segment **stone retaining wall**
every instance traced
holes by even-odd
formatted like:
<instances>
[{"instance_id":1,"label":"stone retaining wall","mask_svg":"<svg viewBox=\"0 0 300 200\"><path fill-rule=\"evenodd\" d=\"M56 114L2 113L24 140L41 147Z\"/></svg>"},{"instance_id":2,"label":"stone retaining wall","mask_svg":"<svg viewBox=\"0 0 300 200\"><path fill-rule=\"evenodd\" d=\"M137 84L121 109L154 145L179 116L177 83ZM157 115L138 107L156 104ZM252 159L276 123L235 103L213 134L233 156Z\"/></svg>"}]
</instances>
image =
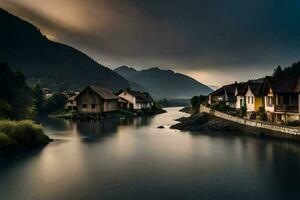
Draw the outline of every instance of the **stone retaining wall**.
<instances>
[{"instance_id":1,"label":"stone retaining wall","mask_svg":"<svg viewBox=\"0 0 300 200\"><path fill-rule=\"evenodd\" d=\"M221 118L234 122L245 125L254 127L266 129L279 132L284 133L291 135L300 135L300 133L298 129L296 128L288 127L281 125L273 124L269 123L259 122L253 120L245 119L234 116L224 113L218 111L214 111L209 108L205 106L201 105L200 108L200 112L204 112L212 114L217 117Z\"/></svg>"}]
</instances>

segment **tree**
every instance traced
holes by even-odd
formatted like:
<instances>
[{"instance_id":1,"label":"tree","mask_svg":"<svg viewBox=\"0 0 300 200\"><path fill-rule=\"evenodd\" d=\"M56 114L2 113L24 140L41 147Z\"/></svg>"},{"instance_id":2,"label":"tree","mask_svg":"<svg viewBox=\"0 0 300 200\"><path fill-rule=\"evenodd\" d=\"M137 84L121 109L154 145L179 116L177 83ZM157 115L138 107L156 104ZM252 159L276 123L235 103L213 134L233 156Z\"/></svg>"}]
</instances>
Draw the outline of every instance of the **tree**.
<instances>
[{"instance_id":1,"label":"tree","mask_svg":"<svg viewBox=\"0 0 300 200\"><path fill-rule=\"evenodd\" d=\"M56 94L55 94L47 100L46 99L44 112L48 114L51 113L53 113L63 111L67 100L67 97L65 95L58 93Z\"/></svg>"},{"instance_id":2,"label":"tree","mask_svg":"<svg viewBox=\"0 0 300 200\"><path fill-rule=\"evenodd\" d=\"M45 104L44 95L42 89L39 84L36 84L32 89L32 95L34 99L34 105L37 113L40 114L44 111Z\"/></svg>"},{"instance_id":3,"label":"tree","mask_svg":"<svg viewBox=\"0 0 300 200\"><path fill-rule=\"evenodd\" d=\"M5 100L0 100L0 119L9 119L10 117L12 108L11 107Z\"/></svg>"},{"instance_id":4,"label":"tree","mask_svg":"<svg viewBox=\"0 0 300 200\"><path fill-rule=\"evenodd\" d=\"M0 100L5 101L8 103L11 108L10 111L10 118L17 119L27 118L32 116L32 100L31 91L27 84L26 85L26 81L25 77L22 72L18 71L11 71L7 63L0 63Z\"/></svg>"},{"instance_id":5,"label":"tree","mask_svg":"<svg viewBox=\"0 0 300 200\"><path fill-rule=\"evenodd\" d=\"M274 70L273 75L275 77L277 77L283 74L281 73L283 72L281 66L279 66Z\"/></svg>"}]
</instances>

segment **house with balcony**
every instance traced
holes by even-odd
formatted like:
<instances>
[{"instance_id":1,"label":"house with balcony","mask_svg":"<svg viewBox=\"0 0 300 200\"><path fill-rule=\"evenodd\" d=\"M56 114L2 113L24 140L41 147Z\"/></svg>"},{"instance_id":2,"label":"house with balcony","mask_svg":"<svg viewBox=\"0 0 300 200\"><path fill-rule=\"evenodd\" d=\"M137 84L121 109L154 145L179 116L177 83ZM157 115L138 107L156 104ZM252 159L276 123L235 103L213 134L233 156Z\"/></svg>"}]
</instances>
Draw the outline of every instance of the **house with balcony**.
<instances>
[{"instance_id":1,"label":"house with balcony","mask_svg":"<svg viewBox=\"0 0 300 200\"><path fill-rule=\"evenodd\" d=\"M299 107L300 103L299 104L300 98L300 77L281 77L283 78L266 77L263 88L264 98L264 104L267 115L270 122L275 122L279 123L300 120L300 111Z\"/></svg>"}]
</instances>

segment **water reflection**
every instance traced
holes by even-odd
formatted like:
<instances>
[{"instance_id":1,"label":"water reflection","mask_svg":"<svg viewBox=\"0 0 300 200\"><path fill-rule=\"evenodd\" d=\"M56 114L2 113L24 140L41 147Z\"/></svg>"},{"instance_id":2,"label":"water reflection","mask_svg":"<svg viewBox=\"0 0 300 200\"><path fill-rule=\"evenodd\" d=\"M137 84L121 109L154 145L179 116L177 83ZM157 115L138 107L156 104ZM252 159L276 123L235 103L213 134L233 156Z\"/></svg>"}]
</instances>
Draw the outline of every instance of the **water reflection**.
<instances>
[{"instance_id":1,"label":"water reflection","mask_svg":"<svg viewBox=\"0 0 300 200\"><path fill-rule=\"evenodd\" d=\"M41 122L46 126L47 134L60 140L47 146L41 151L18 160L0 165L0 199L54 199L58 200L63 199L238 199L299 199L300 193L297 188L300 177L300 145L294 142L276 139L251 137L239 134L220 133L216 134L190 134L168 129L156 129L160 125L168 126L177 122L173 120L186 114L179 113L177 108L171 108L167 113L153 117L149 117L121 120L111 120L99 122L73 122L61 120L45 119Z\"/></svg>"}]
</instances>

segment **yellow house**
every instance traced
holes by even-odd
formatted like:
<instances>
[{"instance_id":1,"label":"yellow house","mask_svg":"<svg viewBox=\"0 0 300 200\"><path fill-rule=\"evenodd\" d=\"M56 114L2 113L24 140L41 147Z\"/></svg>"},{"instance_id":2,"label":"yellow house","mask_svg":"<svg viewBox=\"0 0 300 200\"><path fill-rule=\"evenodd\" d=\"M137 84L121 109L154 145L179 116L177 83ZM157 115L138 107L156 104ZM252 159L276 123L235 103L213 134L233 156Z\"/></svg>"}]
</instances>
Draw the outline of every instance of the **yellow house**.
<instances>
[{"instance_id":1,"label":"yellow house","mask_svg":"<svg viewBox=\"0 0 300 200\"><path fill-rule=\"evenodd\" d=\"M255 112L258 112L260 108L264 106L262 92L263 81L249 81L247 84L243 93L245 98L245 103L247 110L248 116Z\"/></svg>"}]
</instances>

